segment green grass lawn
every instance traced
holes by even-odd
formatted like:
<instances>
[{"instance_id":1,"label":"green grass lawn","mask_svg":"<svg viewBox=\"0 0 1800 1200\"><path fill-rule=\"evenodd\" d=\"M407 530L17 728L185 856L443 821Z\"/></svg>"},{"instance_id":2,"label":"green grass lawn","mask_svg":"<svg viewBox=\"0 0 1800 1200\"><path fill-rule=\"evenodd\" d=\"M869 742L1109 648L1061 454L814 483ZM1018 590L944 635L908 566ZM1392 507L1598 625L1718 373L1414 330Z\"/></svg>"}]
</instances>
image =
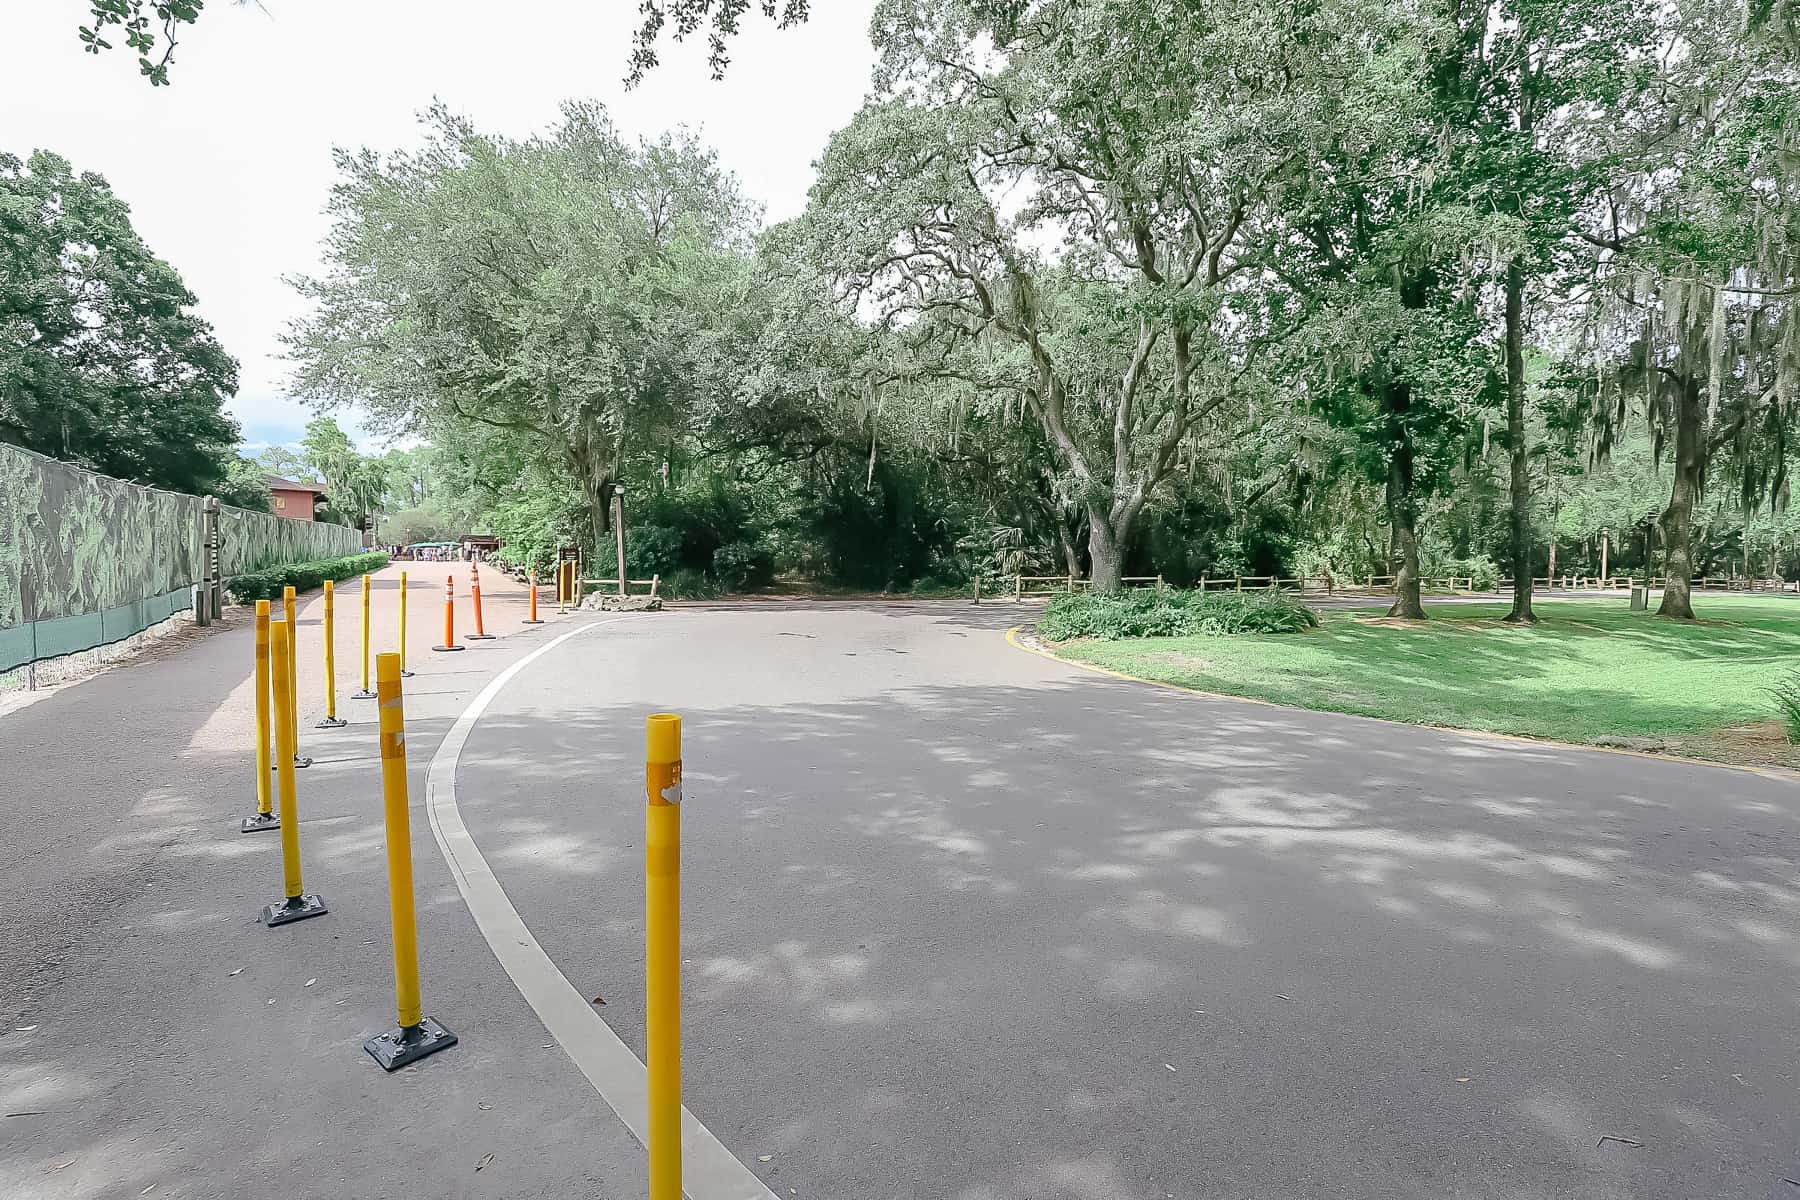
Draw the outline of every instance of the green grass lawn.
<instances>
[{"instance_id":1,"label":"green grass lawn","mask_svg":"<svg viewBox=\"0 0 1800 1200\"><path fill-rule=\"evenodd\" d=\"M1084 641L1058 647L1062 656L1147 678L1220 693L1409 722L1585 742L1614 737L1665 739L1668 750L1737 761L1800 763L1773 724L1778 711L1765 689L1800 660L1800 598L1695 596L1700 622L1685 625L1631 612L1625 599L1539 602L1537 627L1506 626L1504 604L1426 606L1431 619L1424 624L1380 621L1381 610L1321 610L1322 628L1306 634Z\"/></svg>"}]
</instances>

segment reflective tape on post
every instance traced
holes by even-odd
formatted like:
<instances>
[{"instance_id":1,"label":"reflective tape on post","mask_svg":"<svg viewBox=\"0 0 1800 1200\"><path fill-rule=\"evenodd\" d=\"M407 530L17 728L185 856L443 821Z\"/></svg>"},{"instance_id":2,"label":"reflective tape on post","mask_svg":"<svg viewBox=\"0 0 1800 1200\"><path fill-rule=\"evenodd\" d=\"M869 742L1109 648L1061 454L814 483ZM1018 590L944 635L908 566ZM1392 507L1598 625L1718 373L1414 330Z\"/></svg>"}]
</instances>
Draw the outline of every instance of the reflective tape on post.
<instances>
[{"instance_id":1,"label":"reflective tape on post","mask_svg":"<svg viewBox=\"0 0 1800 1200\"><path fill-rule=\"evenodd\" d=\"M680 716L661 712L646 718L646 1048L650 1200L682 1200L680 1041L680 827L682 769Z\"/></svg>"},{"instance_id":2,"label":"reflective tape on post","mask_svg":"<svg viewBox=\"0 0 1800 1200\"><path fill-rule=\"evenodd\" d=\"M480 582L477 563L471 560L471 598L475 630L466 640L492 640L493 636L485 633Z\"/></svg>"},{"instance_id":3,"label":"reflective tape on post","mask_svg":"<svg viewBox=\"0 0 1800 1200\"><path fill-rule=\"evenodd\" d=\"M444 624L444 644L432 647L434 651L443 652L462 651L464 647L456 644L454 626L454 587L453 576L447 575L446 580Z\"/></svg>"}]
</instances>

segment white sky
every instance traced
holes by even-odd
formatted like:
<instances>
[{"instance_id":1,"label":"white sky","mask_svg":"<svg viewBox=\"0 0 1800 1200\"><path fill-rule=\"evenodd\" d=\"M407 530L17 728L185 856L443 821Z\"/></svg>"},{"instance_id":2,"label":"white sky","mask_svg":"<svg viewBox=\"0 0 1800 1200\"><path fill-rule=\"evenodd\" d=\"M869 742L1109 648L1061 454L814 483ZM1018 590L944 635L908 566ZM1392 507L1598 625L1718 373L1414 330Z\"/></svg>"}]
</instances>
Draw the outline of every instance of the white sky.
<instances>
[{"instance_id":1,"label":"white sky","mask_svg":"<svg viewBox=\"0 0 1800 1200\"><path fill-rule=\"evenodd\" d=\"M520 137L550 124L563 99L598 97L627 135L651 135L681 124L698 129L774 221L797 214L828 135L850 119L866 89L872 57L865 32L874 0L824 0L805 26L779 32L758 15L747 15L725 81L710 80L703 38L678 47L665 37L662 65L633 93L621 83L638 14L636 0L517 0L505 6L459 0L262 0L267 11L212 0L179 47L169 88L152 88L138 76L135 56L122 47L99 57L82 54L75 30L88 16L87 0L10 0L0 44L0 148L22 156L43 147L107 178L150 247L178 270L241 369L240 392L229 408L243 426L248 450L297 439L311 412L286 396L278 335L301 304L282 277L317 270L334 145L390 150L416 143L416 115L436 97L488 130Z\"/></svg>"}]
</instances>

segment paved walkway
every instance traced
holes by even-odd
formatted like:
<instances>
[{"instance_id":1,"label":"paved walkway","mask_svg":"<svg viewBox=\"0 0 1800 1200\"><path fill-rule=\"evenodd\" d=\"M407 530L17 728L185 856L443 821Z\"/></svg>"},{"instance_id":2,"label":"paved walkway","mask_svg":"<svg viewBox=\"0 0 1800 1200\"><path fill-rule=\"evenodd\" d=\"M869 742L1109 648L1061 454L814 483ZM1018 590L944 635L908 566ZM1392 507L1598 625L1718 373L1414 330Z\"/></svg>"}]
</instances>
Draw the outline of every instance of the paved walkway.
<instances>
[{"instance_id":1,"label":"paved walkway","mask_svg":"<svg viewBox=\"0 0 1800 1200\"><path fill-rule=\"evenodd\" d=\"M282 896L278 835L236 833L237 818L253 810L251 632L243 616L180 654L113 671L0 718L6 839L0 845L0 1118L0 1197L11 1200L117 1197L300 1198L641 1196L641 1153L546 1036L482 942L436 849L423 812L424 769L445 727L497 670L549 636L558 621L525 633L522 590L484 569L487 628L504 636L455 655L436 654L447 565L410 564L407 707L420 942L426 1009L463 1037L460 1046L389 1077L360 1050L361 1040L394 1023L382 808L372 702L356 701L359 588L350 580L338 594L338 689L346 730L313 730L324 709L319 596L301 609L302 746L317 762L298 774L306 884L329 902L329 915L273 931L256 922L261 907ZM371 597L376 647L392 647L399 594L397 565L377 575ZM459 631L468 632L467 564L455 565Z\"/></svg>"},{"instance_id":2,"label":"paved walkway","mask_svg":"<svg viewBox=\"0 0 1800 1200\"><path fill-rule=\"evenodd\" d=\"M1098 676L1008 647L1009 604L702 605L657 616L577 616L525 631L517 595L486 575L491 627L507 636L456 656L430 654L443 570L416 589L408 722L426 1009L464 1036L462 1046L388 1077L358 1047L392 1020L380 803L370 705L343 700L352 727L305 738L319 762L300 776L308 883L333 905L330 916L270 932L253 921L281 889L276 841L233 831L250 802L248 636L241 623L173 657L112 673L0 719L9 837L0 858L0 1114L0 1173L0 1198L135 1196L641 1196L643 1155L576 1064L592 1047L558 1043L496 960L429 832L423 776L447 729L501 670L522 663L471 724L455 773L457 814L537 945L631 1049L642 1051L642 716L667 707L685 716L686 1097L696 1116L778 1196L995 1200L1320 1197L1787 1197L1798 1178L1800 811L1791 782L1703 765L1530 745L1172 693ZM354 627L340 629L340 695L354 690ZM391 629L392 569L374 591L378 629ZM317 666L301 682L319 716Z\"/></svg>"}]
</instances>

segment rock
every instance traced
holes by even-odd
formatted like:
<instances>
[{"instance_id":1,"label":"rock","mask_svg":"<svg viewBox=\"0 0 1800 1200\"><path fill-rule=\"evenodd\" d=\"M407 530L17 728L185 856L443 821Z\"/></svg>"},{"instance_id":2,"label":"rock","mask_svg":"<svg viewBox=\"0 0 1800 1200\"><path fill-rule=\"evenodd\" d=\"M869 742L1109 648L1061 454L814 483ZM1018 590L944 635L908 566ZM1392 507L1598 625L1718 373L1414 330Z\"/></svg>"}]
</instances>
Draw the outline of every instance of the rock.
<instances>
[{"instance_id":1,"label":"rock","mask_svg":"<svg viewBox=\"0 0 1800 1200\"><path fill-rule=\"evenodd\" d=\"M581 605L583 610L617 612L655 612L663 610L662 598L645 595L633 595L621 597L614 593L594 593L586 596Z\"/></svg>"}]
</instances>

